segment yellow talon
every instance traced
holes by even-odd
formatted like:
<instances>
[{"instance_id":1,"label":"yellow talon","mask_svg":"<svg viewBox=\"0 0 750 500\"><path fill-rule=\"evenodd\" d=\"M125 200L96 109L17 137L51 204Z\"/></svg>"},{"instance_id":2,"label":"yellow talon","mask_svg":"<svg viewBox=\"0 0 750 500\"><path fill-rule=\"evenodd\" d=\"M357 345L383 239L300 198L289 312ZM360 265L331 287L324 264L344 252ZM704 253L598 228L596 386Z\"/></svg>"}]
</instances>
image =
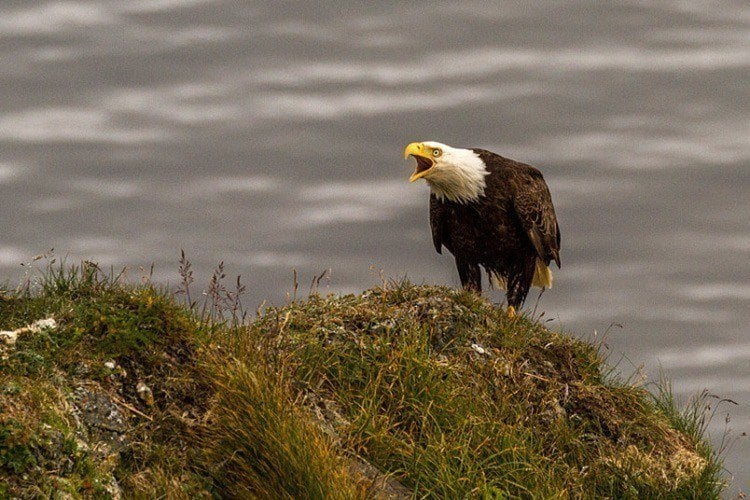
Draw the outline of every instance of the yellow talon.
<instances>
[{"instance_id":1,"label":"yellow talon","mask_svg":"<svg viewBox=\"0 0 750 500\"><path fill-rule=\"evenodd\" d=\"M516 315L516 311L514 307L512 306L508 306L506 313L509 318L514 318Z\"/></svg>"}]
</instances>

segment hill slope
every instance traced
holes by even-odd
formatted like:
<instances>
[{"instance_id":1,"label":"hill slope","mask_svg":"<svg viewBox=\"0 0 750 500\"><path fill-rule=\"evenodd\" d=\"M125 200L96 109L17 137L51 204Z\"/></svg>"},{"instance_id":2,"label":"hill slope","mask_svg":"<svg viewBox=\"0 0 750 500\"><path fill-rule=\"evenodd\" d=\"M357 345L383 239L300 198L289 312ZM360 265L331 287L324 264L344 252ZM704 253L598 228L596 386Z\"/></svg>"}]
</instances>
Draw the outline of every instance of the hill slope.
<instances>
[{"instance_id":1,"label":"hill slope","mask_svg":"<svg viewBox=\"0 0 750 500\"><path fill-rule=\"evenodd\" d=\"M77 270L49 271L36 288L0 294L0 377L0 496L28 497L65 491L75 497L166 495L171 498L221 496L337 498L402 497L627 497L717 498L723 487L715 454L701 438L700 411L676 409L668 395L660 398L608 377L597 348L524 317L510 319L485 299L464 291L399 283L369 290L358 296L312 296L304 301L265 310L250 325L209 321L150 284L132 287L88 264ZM219 285L208 290L214 318L237 313L237 297Z\"/></svg>"}]
</instances>

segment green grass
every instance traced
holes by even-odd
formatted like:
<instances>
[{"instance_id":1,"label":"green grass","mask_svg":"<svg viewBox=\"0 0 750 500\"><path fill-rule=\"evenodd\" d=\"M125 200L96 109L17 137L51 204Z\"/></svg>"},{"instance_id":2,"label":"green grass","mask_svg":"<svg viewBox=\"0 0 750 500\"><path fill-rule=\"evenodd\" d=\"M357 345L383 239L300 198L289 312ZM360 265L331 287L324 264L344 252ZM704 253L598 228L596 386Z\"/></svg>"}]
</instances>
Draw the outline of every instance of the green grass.
<instances>
[{"instance_id":1,"label":"green grass","mask_svg":"<svg viewBox=\"0 0 750 500\"><path fill-rule=\"evenodd\" d=\"M500 309L471 292L393 282L355 296L315 296L277 308L268 308L250 323L238 322L238 290L230 292L214 279L208 294L213 303L189 308L149 282L135 287L89 263L80 267L48 269L35 286L0 293L0 329L16 329L51 315L60 324L56 330L21 334L15 345L0 347L0 496L48 496L58 490L80 498L108 496L117 488L127 497L375 498L386 482L408 496L444 498L719 498L724 486L719 458L704 439L706 407L699 399L686 408L679 408L667 387L656 395L610 377L597 347L523 316L509 320ZM108 431L81 421L81 393L105 395L124 417L121 442L107 442ZM153 401L138 394L138 384L146 384L153 392Z\"/></svg>"}]
</instances>

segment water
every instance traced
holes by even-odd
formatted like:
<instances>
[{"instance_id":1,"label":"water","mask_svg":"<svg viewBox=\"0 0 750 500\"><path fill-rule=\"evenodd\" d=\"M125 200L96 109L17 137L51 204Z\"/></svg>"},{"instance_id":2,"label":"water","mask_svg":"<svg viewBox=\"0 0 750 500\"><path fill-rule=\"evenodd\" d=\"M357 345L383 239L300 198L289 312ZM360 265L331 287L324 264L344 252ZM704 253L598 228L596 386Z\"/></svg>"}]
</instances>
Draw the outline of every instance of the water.
<instances>
[{"instance_id":1,"label":"water","mask_svg":"<svg viewBox=\"0 0 750 500\"><path fill-rule=\"evenodd\" d=\"M178 251L184 248L203 281L219 260L248 283L248 304L283 302L292 287L292 267L297 269L304 289L315 274L332 269L325 290L354 293L379 282L379 275L458 285L452 258L434 253L427 224L427 187L408 184L409 166L401 157L405 143L430 139L456 146L482 147L541 167L552 190L563 236L562 269L540 305L555 325L589 338L616 322L605 338L611 356L627 373L640 364L652 377L664 370L683 399L706 388L739 404L727 407L735 443L727 455L727 467L744 487L750 482L750 442L739 434L750 431L750 77L750 8L745 1L490 2L384 2L353 9L346 3L261 3L199 0L73 1L41 2L5 0L0 11L0 273L12 281L24 275L19 263L51 247L71 262L84 258L131 268L131 277L154 262L157 280L176 284ZM710 430L718 442L725 428L723 410Z\"/></svg>"}]
</instances>

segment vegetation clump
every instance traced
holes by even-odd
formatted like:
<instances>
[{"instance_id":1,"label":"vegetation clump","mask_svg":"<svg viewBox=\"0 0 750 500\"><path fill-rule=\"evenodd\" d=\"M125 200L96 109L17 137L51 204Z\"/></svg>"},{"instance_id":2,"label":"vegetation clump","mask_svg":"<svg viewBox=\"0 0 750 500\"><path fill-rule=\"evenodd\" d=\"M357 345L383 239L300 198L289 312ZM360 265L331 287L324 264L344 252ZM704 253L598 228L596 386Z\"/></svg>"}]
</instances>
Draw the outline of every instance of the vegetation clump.
<instances>
[{"instance_id":1,"label":"vegetation clump","mask_svg":"<svg viewBox=\"0 0 750 500\"><path fill-rule=\"evenodd\" d=\"M718 498L723 488L718 458L702 437L700 401L682 412L667 392L657 396L612 378L595 345L549 329L527 316L508 318L503 311L475 293L407 283L387 283L358 295L310 297L281 307L263 309L253 321L243 321L237 294L222 286L223 269L218 269L206 295L212 303L203 308L182 302L149 282L133 286L89 263L78 268L47 270L38 285L0 293L0 330L16 331L43 318L54 318L55 328L20 332L11 344L0 341L0 496L32 497L64 492L73 497L209 497L368 498L665 497Z\"/></svg>"}]
</instances>

